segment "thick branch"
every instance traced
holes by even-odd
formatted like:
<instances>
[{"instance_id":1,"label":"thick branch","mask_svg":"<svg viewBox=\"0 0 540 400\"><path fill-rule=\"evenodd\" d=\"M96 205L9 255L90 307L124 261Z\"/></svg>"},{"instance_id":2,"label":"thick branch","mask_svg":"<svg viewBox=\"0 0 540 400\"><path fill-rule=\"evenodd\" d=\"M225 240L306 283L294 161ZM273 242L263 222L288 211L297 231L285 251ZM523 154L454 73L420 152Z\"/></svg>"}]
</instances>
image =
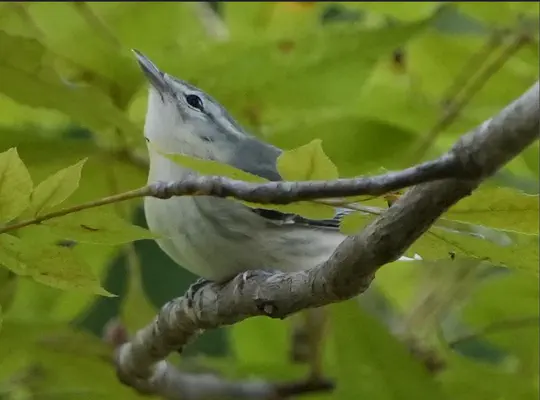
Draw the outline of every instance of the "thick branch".
<instances>
[{"instance_id":1,"label":"thick branch","mask_svg":"<svg viewBox=\"0 0 540 400\"><path fill-rule=\"evenodd\" d=\"M201 330L235 323L251 316L264 315L281 318L306 308L317 307L350 298L364 292L381 266L396 259L451 206L474 190L482 180L491 175L539 138L539 86L537 82L533 87L499 114L460 139L443 159L467 169L469 180L448 179L415 186L361 232L345 240L335 251L328 261L310 270L294 273L275 273L253 272L248 277L241 275L225 285L206 286L197 293L192 304L183 297L173 300L164 306L154 322L138 332L132 341L121 346L117 352L117 368L124 382L138 388L142 381L152 393L164 393L158 377L171 366L162 360L171 352L183 347L191 337ZM303 199L312 194L309 184L304 192L300 189L291 197L291 184L269 184L257 199L269 198L287 201L292 197ZM205 189L211 190L207 194L224 195L224 191L212 192L210 183ZM225 180L215 180L221 189ZM166 185L167 190L172 190L176 184ZM231 191L227 194L241 195L238 191ZM343 191L331 196L344 196ZM256 192L257 185L250 187Z\"/></svg>"}]
</instances>

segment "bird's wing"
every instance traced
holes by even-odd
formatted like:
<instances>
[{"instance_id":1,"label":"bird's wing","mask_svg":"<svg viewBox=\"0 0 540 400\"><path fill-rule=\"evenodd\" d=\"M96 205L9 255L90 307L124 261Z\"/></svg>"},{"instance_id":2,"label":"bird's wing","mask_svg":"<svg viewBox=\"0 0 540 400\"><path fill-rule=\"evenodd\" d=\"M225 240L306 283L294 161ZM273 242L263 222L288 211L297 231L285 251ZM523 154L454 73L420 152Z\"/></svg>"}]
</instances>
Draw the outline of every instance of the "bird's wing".
<instances>
[{"instance_id":1,"label":"bird's wing","mask_svg":"<svg viewBox=\"0 0 540 400\"><path fill-rule=\"evenodd\" d=\"M279 181L283 179L278 172L276 166L276 161L281 152L281 150L271 145L249 138L238 146L235 159L231 160L231 164L237 168L272 181ZM252 211L262 217L277 224L286 225L297 225L335 230L339 230L339 226L343 217L352 211L346 209L336 208L336 213L332 219L309 219L296 214L279 212L275 210L260 208L252 208ZM249 171L244 165L250 165Z\"/></svg>"}]
</instances>

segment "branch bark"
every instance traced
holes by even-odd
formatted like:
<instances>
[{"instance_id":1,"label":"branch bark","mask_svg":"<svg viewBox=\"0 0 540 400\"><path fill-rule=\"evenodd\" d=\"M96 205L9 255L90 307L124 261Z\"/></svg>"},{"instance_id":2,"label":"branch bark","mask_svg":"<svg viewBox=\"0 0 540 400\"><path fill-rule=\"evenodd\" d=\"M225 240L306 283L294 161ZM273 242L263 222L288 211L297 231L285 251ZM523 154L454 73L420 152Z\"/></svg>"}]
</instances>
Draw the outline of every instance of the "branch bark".
<instances>
[{"instance_id":1,"label":"branch bark","mask_svg":"<svg viewBox=\"0 0 540 400\"><path fill-rule=\"evenodd\" d=\"M317 307L348 299L365 291L381 266L399 258L409 246L425 232L449 207L468 195L486 178L490 176L539 137L540 124L539 85L537 81L526 93L495 116L461 138L448 153L439 158L452 166L454 175L458 172L461 179L451 178L418 185L412 188L361 232L346 239L326 262L310 270L294 273L274 273L255 271L240 275L224 285L209 285L196 292L193 303L182 297L171 301L164 306L153 322L136 333L132 340L118 347L116 353L116 368L123 382L139 390L178 398L182 397L182 387L176 385L174 394L167 390L175 383L177 371L163 359L171 352L182 348L191 338L202 330L235 323L252 316L265 315L275 318L283 318L302 309ZM358 194L358 191L346 191L347 185L335 184L339 189L331 190L332 184L316 187L323 192L316 193L309 185L297 186L287 182L262 185L252 185L219 179L212 181L200 181L196 188L192 181L191 194L201 189L205 194L220 196L227 195L252 201L253 197L243 196L244 192L233 188L250 189L257 201L284 202L323 197L331 191L331 197ZM176 194L181 183L161 185L159 195L164 197ZM373 191L373 183L363 182Z\"/></svg>"}]
</instances>

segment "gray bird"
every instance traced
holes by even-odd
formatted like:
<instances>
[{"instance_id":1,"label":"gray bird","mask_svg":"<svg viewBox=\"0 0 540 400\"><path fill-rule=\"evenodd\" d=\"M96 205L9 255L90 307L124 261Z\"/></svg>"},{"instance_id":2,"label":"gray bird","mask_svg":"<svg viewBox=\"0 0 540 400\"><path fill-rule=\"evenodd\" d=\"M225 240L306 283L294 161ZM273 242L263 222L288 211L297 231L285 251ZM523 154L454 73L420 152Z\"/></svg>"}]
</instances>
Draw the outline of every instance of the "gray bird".
<instances>
[{"instance_id":1,"label":"gray bird","mask_svg":"<svg viewBox=\"0 0 540 400\"><path fill-rule=\"evenodd\" d=\"M261 208L251 208L234 200L202 196L192 197L174 197L169 199L145 198L144 207L149 229L162 236L156 242L166 254L182 267L209 281L224 282L245 271L257 269L277 270L291 272L309 269L325 261L345 238L339 231L339 220L347 211L337 209L334 219L314 220L295 215ZM173 162L155 149L171 153L178 153L231 165L246 172L274 181L282 180L276 168L276 160L283 150L249 135L216 100L198 88L182 80L163 72L143 54L134 50L138 62L150 84L144 133L148 146L150 165L148 182L175 181L198 174Z\"/></svg>"}]
</instances>

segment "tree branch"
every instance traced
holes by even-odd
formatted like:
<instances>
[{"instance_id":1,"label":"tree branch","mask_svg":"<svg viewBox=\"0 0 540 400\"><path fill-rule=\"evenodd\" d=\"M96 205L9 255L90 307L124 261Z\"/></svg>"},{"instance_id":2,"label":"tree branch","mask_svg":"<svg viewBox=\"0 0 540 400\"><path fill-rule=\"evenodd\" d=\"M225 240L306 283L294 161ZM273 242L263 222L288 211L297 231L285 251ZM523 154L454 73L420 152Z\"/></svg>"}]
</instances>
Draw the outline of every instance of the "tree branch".
<instances>
[{"instance_id":1,"label":"tree branch","mask_svg":"<svg viewBox=\"0 0 540 400\"><path fill-rule=\"evenodd\" d=\"M181 372L168 364L162 363L160 368L156 369L152 382L139 381L136 387L139 392L145 394L153 394L153 385L157 385L161 388L160 395L170 400L197 400L223 398L258 400L277 400L299 395L332 390L334 384L325 380L310 380L280 383L271 383L260 380L243 381L231 382L212 374L197 374ZM111 320L104 329L104 340L115 347L122 346L128 339L125 327L116 320ZM119 380L128 384L127 378L118 370Z\"/></svg>"},{"instance_id":2,"label":"tree branch","mask_svg":"<svg viewBox=\"0 0 540 400\"><path fill-rule=\"evenodd\" d=\"M460 167L461 176L469 179L447 179L415 186L399 199L385 212L359 233L346 239L326 262L312 269L295 273L271 273L256 271L240 275L224 285L208 285L197 292L192 302L183 297L171 301L165 305L152 323L136 333L132 340L119 347L116 352L117 371L123 382L139 390L165 395L170 387L164 377L172 376L174 368L163 359L171 352L182 348L191 338L202 330L235 323L252 316L265 315L276 318L283 318L302 309L317 307L348 299L365 291L373 279L376 271L385 264L399 258L410 245L417 239L451 206L474 190L481 181L494 173L538 138L540 126L539 82L497 115L460 139L442 159ZM199 181L199 186L194 188L194 181L188 185L189 193L198 193L195 189L201 189L206 195L233 195L245 199L243 189L249 188L257 200L284 202L309 198L314 194L311 184L274 183L262 185L252 185L219 179ZM336 184L339 190L331 191L332 184L318 184L325 194L338 195L353 194L340 183ZM181 183L163 185L161 195L172 195ZM374 181L369 178L363 184L372 190Z\"/></svg>"},{"instance_id":3,"label":"tree branch","mask_svg":"<svg viewBox=\"0 0 540 400\"><path fill-rule=\"evenodd\" d=\"M470 172L473 166L468 165L468 160L460 159L450 152L437 159L419 164L401 171L388 173L370 177L361 177L349 179L340 179L329 181L305 181L301 182L283 181L258 184L234 180L219 176L203 176L187 178L181 181L169 182L159 182L130 191L58 210L37 217L0 227L0 234L84 210L148 196L166 199L175 196L204 196L231 197L241 200L263 204L287 204L299 201L304 201L362 195L379 195L421 183L448 178L477 179Z\"/></svg>"}]
</instances>

